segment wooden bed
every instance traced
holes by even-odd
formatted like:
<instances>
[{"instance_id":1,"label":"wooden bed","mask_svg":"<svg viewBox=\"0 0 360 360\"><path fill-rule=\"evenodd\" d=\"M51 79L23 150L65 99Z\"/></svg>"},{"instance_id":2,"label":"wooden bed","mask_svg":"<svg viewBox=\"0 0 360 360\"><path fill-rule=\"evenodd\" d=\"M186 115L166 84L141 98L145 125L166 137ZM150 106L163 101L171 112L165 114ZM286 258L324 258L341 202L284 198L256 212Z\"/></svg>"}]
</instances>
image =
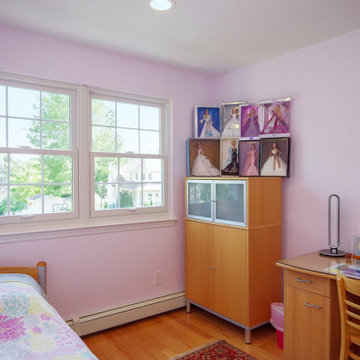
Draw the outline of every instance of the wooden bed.
<instances>
[{"instance_id":1,"label":"wooden bed","mask_svg":"<svg viewBox=\"0 0 360 360\"><path fill-rule=\"evenodd\" d=\"M38 282L46 294L46 269L47 265L45 261L39 261L36 266L37 267L0 267L0 273L18 273L30 275L33 278Z\"/></svg>"}]
</instances>

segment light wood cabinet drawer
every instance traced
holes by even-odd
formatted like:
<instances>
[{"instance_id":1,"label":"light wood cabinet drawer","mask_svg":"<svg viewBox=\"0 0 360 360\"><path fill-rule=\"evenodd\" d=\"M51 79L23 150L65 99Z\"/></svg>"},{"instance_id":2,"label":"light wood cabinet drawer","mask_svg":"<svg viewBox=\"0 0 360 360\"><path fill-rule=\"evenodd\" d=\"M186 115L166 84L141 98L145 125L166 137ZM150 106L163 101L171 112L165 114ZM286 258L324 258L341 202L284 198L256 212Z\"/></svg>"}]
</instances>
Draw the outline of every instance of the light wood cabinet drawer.
<instances>
[{"instance_id":1,"label":"light wood cabinet drawer","mask_svg":"<svg viewBox=\"0 0 360 360\"><path fill-rule=\"evenodd\" d=\"M330 288L329 279L321 278L317 276L313 276L308 274L294 271L285 271L285 282L287 286L291 286L297 288L317 294L326 296L330 296Z\"/></svg>"},{"instance_id":2,"label":"light wood cabinet drawer","mask_svg":"<svg viewBox=\"0 0 360 360\"><path fill-rule=\"evenodd\" d=\"M331 360L338 359L338 356L334 357L330 355L330 298L328 297L302 290L288 285L285 289L285 328L284 332L285 340L285 360Z\"/></svg>"}]
</instances>

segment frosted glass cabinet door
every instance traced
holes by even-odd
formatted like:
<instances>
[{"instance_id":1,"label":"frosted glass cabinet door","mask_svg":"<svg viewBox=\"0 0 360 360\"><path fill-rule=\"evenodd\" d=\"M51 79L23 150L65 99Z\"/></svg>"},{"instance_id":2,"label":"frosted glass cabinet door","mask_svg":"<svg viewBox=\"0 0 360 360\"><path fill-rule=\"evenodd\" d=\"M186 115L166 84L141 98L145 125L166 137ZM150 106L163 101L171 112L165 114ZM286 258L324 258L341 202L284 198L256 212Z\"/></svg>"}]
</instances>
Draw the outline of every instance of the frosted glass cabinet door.
<instances>
[{"instance_id":1,"label":"frosted glass cabinet door","mask_svg":"<svg viewBox=\"0 0 360 360\"><path fill-rule=\"evenodd\" d=\"M214 221L219 223L223 223L246 227L246 181L238 180L233 181L231 180L227 181L223 180L221 181L214 181L215 185L215 208Z\"/></svg>"},{"instance_id":2,"label":"frosted glass cabinet door","mask_svg":"<svg viewBox=\"0 0 360 360\"><path fill-rule=\"evenodd\" d=\"M192 180L187 180L187 217L210 221L212 221L212 181L204 180L198 180L200 181Z\"/></svg>"}]
</instances>

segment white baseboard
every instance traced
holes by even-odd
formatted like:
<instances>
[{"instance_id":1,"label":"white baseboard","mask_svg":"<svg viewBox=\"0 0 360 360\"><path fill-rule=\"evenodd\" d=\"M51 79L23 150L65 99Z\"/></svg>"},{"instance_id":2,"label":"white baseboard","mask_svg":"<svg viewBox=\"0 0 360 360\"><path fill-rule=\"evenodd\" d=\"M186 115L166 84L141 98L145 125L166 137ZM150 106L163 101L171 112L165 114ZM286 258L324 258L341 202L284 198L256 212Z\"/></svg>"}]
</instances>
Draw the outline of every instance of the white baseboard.
<instances>
[{"instance_id":1,"label":"white baseboard","mask_svg":"<svg viewBox=\"0 0 360 360\"><path fill-rule=\"evenodd\" d=\"M81 336L100 331L114 327L151 316L179 308L184 307L185 305L185 293L183 292L176 293L145 301L125 306L105 311L68 320L67 323L79 336Z\"/></svg>"}]
</instances>

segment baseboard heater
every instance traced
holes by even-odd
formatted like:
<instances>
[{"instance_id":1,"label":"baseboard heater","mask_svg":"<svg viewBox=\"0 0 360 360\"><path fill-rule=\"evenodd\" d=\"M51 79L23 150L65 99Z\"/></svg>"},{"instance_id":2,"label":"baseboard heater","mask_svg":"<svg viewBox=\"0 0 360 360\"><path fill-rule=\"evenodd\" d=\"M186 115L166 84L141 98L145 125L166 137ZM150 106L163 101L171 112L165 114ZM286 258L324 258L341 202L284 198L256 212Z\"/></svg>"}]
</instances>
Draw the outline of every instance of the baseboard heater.
<instances>
[{"instance_id":1,"label":"baseboard heater","mask_svg":"<svg viewBox=\"0 0 360 360\"><path fill-rule=\"evenodd\" d=\"M185 305L185 293L183 292L176 293L144 301L92 314L76 318L66 321L69 326L80 336L100 331L121 325L172 310L186 306Z\"/></svg>"}]
</instances>

